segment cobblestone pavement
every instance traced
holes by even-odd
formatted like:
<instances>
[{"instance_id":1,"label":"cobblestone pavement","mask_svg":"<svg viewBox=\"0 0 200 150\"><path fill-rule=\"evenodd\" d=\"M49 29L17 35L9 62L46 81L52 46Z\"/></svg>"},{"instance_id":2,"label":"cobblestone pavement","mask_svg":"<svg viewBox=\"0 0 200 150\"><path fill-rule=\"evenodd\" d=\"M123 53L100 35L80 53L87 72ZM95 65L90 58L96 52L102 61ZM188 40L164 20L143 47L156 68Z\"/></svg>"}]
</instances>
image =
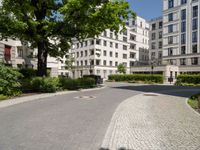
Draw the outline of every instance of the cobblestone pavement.
<instances>
[{"instance_id":1,"label":"cobblestone pavement","mask_svg":"<svg viewBox=\"0 0 200 150\"><path fill-rule=\"evenodd\" d=\"M150 95L146 96L143 94L141 94L128 99L120 104L113 116L102 145L102 149L117 150L200 150L200 115L193 111L186 103L186 97L169 96L171 95L160 94L156 96ZM180 93L181 91L176 91Z\"/></svg>"}]
</instances>

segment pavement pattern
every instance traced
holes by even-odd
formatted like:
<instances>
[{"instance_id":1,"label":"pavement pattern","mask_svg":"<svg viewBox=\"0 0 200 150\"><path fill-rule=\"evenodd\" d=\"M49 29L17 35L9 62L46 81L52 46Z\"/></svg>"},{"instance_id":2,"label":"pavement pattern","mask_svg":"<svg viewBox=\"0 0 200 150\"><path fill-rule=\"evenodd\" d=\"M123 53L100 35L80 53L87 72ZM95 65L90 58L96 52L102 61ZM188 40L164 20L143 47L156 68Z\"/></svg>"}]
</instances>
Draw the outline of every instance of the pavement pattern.
<instances>
[{"instance_id":1,"label":"pavement pattern","mask_svg":"<svg viewBox=\"0 0 200 150\"><path fill-rule=\"evenodd\" d=\"M141 94L132 97L121 103L114 114L104 139L102 146L102 150L200 150L200 115L195 112L186 104L186 97L175 96L173 95L178 95L191 94L195 90L174 90L170 93L171 95L167 92L161 92L167 94Z\"/></svg>"}]
</instances>

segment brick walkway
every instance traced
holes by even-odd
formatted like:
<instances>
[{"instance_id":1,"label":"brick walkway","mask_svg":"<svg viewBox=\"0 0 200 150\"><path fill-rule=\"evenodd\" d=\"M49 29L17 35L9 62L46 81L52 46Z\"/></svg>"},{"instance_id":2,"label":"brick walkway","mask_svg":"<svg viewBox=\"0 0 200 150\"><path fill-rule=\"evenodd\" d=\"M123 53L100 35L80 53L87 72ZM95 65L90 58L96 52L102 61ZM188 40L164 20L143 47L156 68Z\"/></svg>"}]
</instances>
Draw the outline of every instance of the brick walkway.
<instances>
[{"instance_id":1,"label":"brick walkway","mask_svg":"<svg viewBox=\"0 0 200 150\"><path fill-rule=\"evenodd\" d=\"M144 94L141 94L128 99L119 105L112 119L104 139L102 146L102 148L112 150L172 150L200 150L200 115L196 113L191 109L187 106L185 97L179 97L167 95L151 96L144 96Z\"/></svg>"}]
</instances>

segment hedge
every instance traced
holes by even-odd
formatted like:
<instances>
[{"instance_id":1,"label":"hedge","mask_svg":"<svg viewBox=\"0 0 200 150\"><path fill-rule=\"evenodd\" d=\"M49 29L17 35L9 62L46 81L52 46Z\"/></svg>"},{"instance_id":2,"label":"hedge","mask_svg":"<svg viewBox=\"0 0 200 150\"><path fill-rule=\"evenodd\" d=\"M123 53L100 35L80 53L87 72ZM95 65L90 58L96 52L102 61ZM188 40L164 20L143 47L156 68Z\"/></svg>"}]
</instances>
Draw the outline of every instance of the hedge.
<instances>
[{"instance_id":1,"label":"hedge","mask_svg":"<svg viewBox=\"0 0 200 150\"><path fill-rule=\"evenodd\" d=\"M176 85L182 86L183 85L200 85L200 74L193 75L183 74L181 76L180 74L177 78Z\"/></svg>"},{"instance_id":2,"label":"hedge","mask_svg":"<svg viewBox=\"0 0 200 150\"><path fill-rule=\"evenodd\" d=\"M128 74L124 75L120 74L115 74L117 75L111 75L107 78L111 81L121 82L122 81L139 81L148 82L159 83L163 83L163 76L161 75L153 74L155 75L145 74Z\"/></svg>"},{"instance_id":3,"label":"hedge","mask_svg":"<svg viewBox=\"0 0 200 150\"><path fill-rule=\"evenodd\" d=\"M76 90L82 88L91 88L95 86L95 80L92 78L86 78L72 79L64 77L61 77L60 80L60 84L63 89L72 90Z\"/></svg>"}]
</instances>

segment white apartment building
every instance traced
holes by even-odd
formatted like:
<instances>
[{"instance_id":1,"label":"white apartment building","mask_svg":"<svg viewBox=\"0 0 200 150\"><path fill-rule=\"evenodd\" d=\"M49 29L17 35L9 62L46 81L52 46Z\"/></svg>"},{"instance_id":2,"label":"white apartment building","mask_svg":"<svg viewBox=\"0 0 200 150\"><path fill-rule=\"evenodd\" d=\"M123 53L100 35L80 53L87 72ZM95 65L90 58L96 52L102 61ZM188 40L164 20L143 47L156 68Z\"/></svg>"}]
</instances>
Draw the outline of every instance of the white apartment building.
<instances>
[{"instance_id":1,"label":"white apartment building","mask_svg":"<svg viewBox=\"0 0 200 150\"><path fill-rule=\"evenodd\" d=\"M10 39L6 40L0 41L0 62L4 63L15 68L30 68L37 69L37 49L32 49L27 46L23 44L18 40L15 40ZM47 61L47 68L51 70L51 76L56 76L60 75L69 76L71 75L69 71L69 70L66 69L66 63L67 59L72 55L69 53L68 53L62 58L60 58L60 59L48 56Z\"/></svg>"},{"instance_id":2,"label":"white apartment building","mask_svg":"<svg viewBox=\"0 0 200 150\"><path fill-rule=\"evenodd\" d=\"M162 63L163 43L163 19L162 17L158 17L158 18L153 19L149 22L150 24L149 42L149 55L150 63L154 63L156 65L161 65Z\"/></svg>"},{"instance_id":3,"label":"white apartment building","mask_svg":"<svg viewBox=\"0 0 200 150\"><path fill-rule=\"evenodd\" d=\"M163 0L163 62L167 64L180 66L179 67L180 74L181 73L200 73L200 0Z\"/></svg>"},{"instance_id":4,"label":"white apartment building","mask_svg":"<svg viewBox=\"0 0 200 150\"><path fill-rule=\"evenodd\" d=\"M87 74L93 74L100 75L102 78L107 79L108 75L117 73L117 66L120 64L124 64L127 69L127 73L130 73L130 68L135 65L136 62L139 63L139 50L143 49L147 51L149 47L148 43L149 37L149 25L142 17L137 17L135 20L131 19L127 22L126 30L122 33L115 33L109 30L105 30L102 34L97 37L93 39L86 39L80 42L75 40L72 50L75 56L75 67L73 71L73 77L77 78ZM148 57L143 56L148 62Z\"/></svg>"}]
</instances>

